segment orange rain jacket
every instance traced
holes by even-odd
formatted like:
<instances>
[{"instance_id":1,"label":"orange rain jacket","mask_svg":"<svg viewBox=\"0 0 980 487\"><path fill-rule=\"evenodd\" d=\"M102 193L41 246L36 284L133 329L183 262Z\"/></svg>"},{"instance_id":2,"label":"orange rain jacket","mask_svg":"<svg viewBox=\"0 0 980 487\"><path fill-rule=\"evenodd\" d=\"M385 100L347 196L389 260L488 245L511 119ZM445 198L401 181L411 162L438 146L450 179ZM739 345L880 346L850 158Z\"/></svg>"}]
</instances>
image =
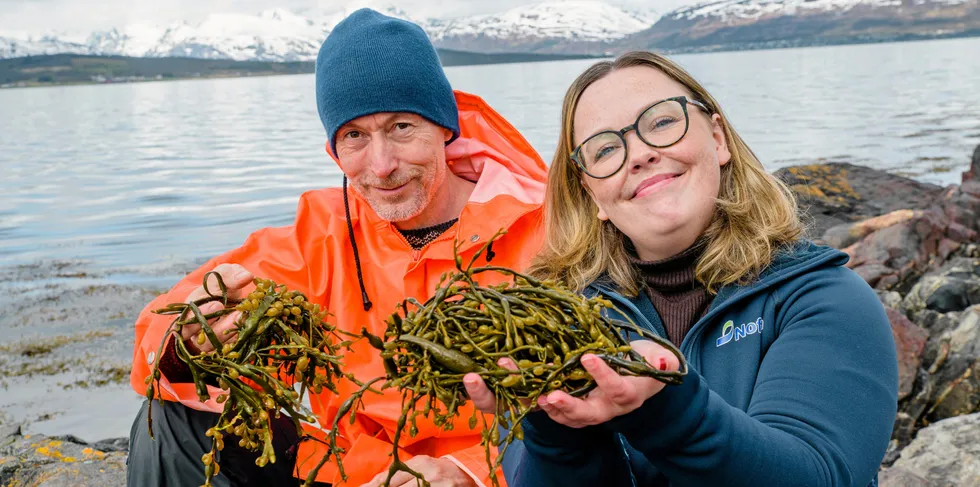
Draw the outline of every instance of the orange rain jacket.
<instances>
[{"instance_id":1,"label":"orange rain jacket","mask_svg":"<svg viewBox=\"0 0 980 487\"><path fill-rule=\"evenodd\" d=\"M393 225L379 217L355 192L349 191L351 218L367 292L374 306L365 313L345 216L342 189L332 188L308 191L301 196L293 226L260 229L249 236L242 246L212 259L149 304L137 318L131 385L140 394L145 393L145 381L172 318L149 312L174 302L183 302L192 290L201 285L204 273L223 263L238 263L258 277L270 279L300 291L333 314L331 322L348 331L359 332L362 326L380 337L385 328L384 321L407 296L423 302L434 292L441 274L454 269L453 246L457 238L462 244L461 252L465 263L501 227L508 233L494 242L492 264L522 270L541 246L542 204L547 169L540 157L516 129L478 97L457 91L461 137L445 148L452 172L478 183L455 225L421 250L413 250ZM364 396L365 410L357 412L355 424L340 422L347 452L343 460L348 479L343 485L360 486L386 468L390 461L391 440L400 411L400 394L391 388L383 395L369 393ZM449 458L475 478L490 486L479 424L476 430L468 427L472 404L462 407L453 430L448 432L419 417L417 436L401 435L399 456L403 461L415 455ZM362 339L344 357L345 369L363 381L385 375L380 356ZM161 397L200 410L220 412L223 407L214 402L220 390L210 387L212 400L199 402L193 383L169 383L165 377L161 381ZM323 429L329 428L339 406L358 387L341 380L339 396L327 391L311 397L311 407ZM326 452L316 440L304 440L299 447L295 475L304 478ZM332 461L320 470L317 481L342 484ZM487 274L480 277L483 284L495 284L504 278Z\"/></svg>"}]
</instances>

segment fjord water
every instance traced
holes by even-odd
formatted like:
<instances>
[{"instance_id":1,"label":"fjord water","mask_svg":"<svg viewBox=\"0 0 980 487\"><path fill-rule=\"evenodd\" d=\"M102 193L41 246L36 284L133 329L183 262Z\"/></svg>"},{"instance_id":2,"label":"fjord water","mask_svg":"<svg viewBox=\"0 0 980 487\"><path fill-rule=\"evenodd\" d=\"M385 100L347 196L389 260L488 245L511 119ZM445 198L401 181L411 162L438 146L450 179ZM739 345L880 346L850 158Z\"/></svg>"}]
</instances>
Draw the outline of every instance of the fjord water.
<instances>
[{"instance_id":1,"label":"fjord water","mask_svg":"<svg viewBox=\"0 0 980 487\"><path fill-rule=\"evenodd\" d=\"M115 269L198 261L239 244L248 233L262 226L289 224L296 202L303 190L340 184L340 171L324 150L324 134L316 113L312 75L2 90L0 98L0 266L68 259L83 261L96 268ZM980 134L980 38L935 41L681 55L674 56L719 99L731 120L770 171L789 165L820 161L848 161L894 171L939 184L956 183ZM556 62L447 68L453 87L480 95L518 127L548 162L556 144L561 98L568 85L591 61Z\"/></svg>"},{"instance_id":2,"label":"fjord water","mask_svg":"<svg viewBox=\"0 0 980 487\"><path fill-rule=\"evenodd\" d=\"M0 425L24 423L26 432L54 435L72 434L90 441L126 435L142 399L129 388L128 371L133 355L133 323L138 310L187 271L216 254L241 244L249 233L261 227L290 224L301 192L340 184L340 171L324 150L325 137L316 112L312 75L290 76L0 90ZM675 57L716 95L731 121L769 169L810 162L847 161L882 168L940 184L957 183L980 136L980 38L923 42L683 55ZM566 87L592 60L448 68L448 75L456 88L478 94L516 125L548 162L556 144L561 100ZM27 356L20 347L32 341L63 344L44 354Z\"/></svg>"}]
</instances>

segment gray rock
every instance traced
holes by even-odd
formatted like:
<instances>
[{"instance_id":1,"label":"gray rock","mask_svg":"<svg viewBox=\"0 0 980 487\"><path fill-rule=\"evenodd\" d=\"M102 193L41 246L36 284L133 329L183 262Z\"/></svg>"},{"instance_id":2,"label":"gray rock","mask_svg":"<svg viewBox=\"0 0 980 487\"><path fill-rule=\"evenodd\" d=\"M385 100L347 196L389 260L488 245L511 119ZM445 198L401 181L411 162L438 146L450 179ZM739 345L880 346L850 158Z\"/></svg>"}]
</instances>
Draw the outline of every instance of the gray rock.
<instances>
[{"instance_id":1,"label":"gray rock","mask_svg":"<svg viewBox=\"0 0 980 487\"><path fill-rule=\"evenodd\" d=\"M112 486L125 485L126 463L127 454L123 451L107 452L81 442L69 441L37 435L23 435L19 427L7 427L0 432L0 485L18 485L44 487Z\"/></svg>"},{"instance_id":2,"label":"gray rock","mask_svg":"<svg viewBox=\"0 0 980 487\"><path fill-rule=\"evenodd\" d=\"M949 340L951 353L956 354L961 354L976 357L980 356L980 305L967 309L961 316L960 324L954 329L950 331L950 336Z\"/></svg>"},{"instance_id":3,"label":"gray rock","mask_svg":"<svg viewBox=\"0 0 980 487\"><path fill-rule=\"evenodd\" d=\"M903 298L900 293L893 291L883 291L879 290L875 292L878 296L880 301L885 307L903 311L902 304Z\"/></svg>"},{"instance_id":4,"label":"gray rock","mask_svg":"<svg viewBox=\"0 0 980 487\"><path fill-rule=\"evenodd\" d=\"M933 395L929 402L930 406L923 418L929 422L933 422L953 417L976 412L980 403L980 361L973 357L958 355L953 355L938 372L929 378L932 383Z\"/></svg>"},{"instance_id":5,"label":"gray rock","mask_svg":"<svg viewBox=\"0 0 980 487\"><path fill-rule=\"evenodd\" d=\"M956 257L949 261L940 268L923 276L912 288L906 296L903 303L903 308L910 313L914 313L922 309L929 309L943 313L953 311L960 311L974 304L980 304L980 260L964 257Z\"/></svg>"},{"instance_id":6,"label":"gray rock","mask_svg":"<svg viewBox=\"0 0 980 487\"><path fill-rule=\"evenodd\" d=\"M915 440L901 452L901 456L891 468L904 470L895 473L895 479L909 479L911 483L918 477L932 483L922 484L881 484L893 486L903 485L974 486L980 485L980 442L977 437L980 430L980 413L942 420L920 430ZM889 473L889 482L893 476Z\"/></svg>"},{"instance_id":7,"label":"gray rock","mask_svg":"<svg viewBox=\"0 0 980 487\"><path fill-rule=\"evenodd\" d=\"M929 480L907 469L900 467L894 467L883 470L879 474L879 487L942 487L950 484L935 482Z\"/></svg>"},{"instance_id":8,"label":"gray rock","mask_svg":"<svg viewBox=\"0 0 980 487\"><path fill-rule=\"evenodd\" d=\"M933 421L974 412L980 409L980 306L974 306L961 313L949 313L943 318L938 319L935 323L941 323L942 332L937 337L935 329L923 355L930 372L929 381L933 390L933 396L929 400L930 406L925 416L926 420ZM956 326L949 326L952 321Z\"/></svg>"},{"instance_id":9,"label":"gray rock","mask_svg":"<svg viewBox=\"0 0 980 487\"><path fill-rule=\"evenodd\" d=\"M980 245L974 244L968 244L964 249L963 253L965 257L969 257L980 258Z\"/></svg>"},{"instance_id":10,"label":"gray rock","mask_svg":"<svg viewBox=\"0 0 980 487\"><path fill-rule=\"evenodd\" d=\"M903 301L903 308L913 321L927 330L933 339L937 338L944 333L957 327L960 321L960 313L955 312L945 313L940 313L936 311L927 309L920 309L915 311L905 308L906 301Z\"/></svg>"}]
</instances>

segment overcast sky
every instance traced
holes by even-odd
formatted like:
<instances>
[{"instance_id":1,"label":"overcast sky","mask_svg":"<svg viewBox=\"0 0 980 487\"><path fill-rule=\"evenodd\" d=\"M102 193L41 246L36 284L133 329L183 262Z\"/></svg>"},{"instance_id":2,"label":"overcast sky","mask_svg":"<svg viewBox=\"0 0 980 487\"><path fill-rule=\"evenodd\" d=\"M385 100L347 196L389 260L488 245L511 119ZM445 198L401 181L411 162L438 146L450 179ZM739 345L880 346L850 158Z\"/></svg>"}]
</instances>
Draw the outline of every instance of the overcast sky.
<instances>
[{"instance_id":1,"label":"overcast sky","mask_svg":"<svg viewBox=\"0 0 980 487\"><path fill-rule=\"evenodd\" d=\"M254 13L271 8L280 7L292 10L317 9L321 11L335 11L346 7L395 4L413 16L445 18L465 15L500 12L513 7L537 2L533 0L275 0L38 0L0 0L0 31L16 31L39 32L50 31L85 32L133 23L164 24L180 20L198 21L209 13L226 12ZM605 0L609 3L636 10L650 10L663 13L683 5L699 3L699 0Z\"/></svg>"}]
</instances>

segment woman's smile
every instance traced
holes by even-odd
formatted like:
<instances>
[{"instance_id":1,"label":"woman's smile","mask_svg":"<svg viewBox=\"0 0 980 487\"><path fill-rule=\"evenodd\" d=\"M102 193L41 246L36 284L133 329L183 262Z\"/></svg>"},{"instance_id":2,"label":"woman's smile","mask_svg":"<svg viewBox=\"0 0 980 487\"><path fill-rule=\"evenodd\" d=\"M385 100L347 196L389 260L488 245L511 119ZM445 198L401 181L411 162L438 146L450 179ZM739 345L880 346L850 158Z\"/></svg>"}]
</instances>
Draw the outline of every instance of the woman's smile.
<instances>
[{"instance_id":1,"label":"woman's smile","mask_svg":"<svg viewBox=\"0 0 980 487\"><path fill-rule=\"evenodd\" d=\"M641 182L633 192L630 199L634 199L657 193L687 173L662 173L648 178Z\"/></svg>"}]
</instances>

